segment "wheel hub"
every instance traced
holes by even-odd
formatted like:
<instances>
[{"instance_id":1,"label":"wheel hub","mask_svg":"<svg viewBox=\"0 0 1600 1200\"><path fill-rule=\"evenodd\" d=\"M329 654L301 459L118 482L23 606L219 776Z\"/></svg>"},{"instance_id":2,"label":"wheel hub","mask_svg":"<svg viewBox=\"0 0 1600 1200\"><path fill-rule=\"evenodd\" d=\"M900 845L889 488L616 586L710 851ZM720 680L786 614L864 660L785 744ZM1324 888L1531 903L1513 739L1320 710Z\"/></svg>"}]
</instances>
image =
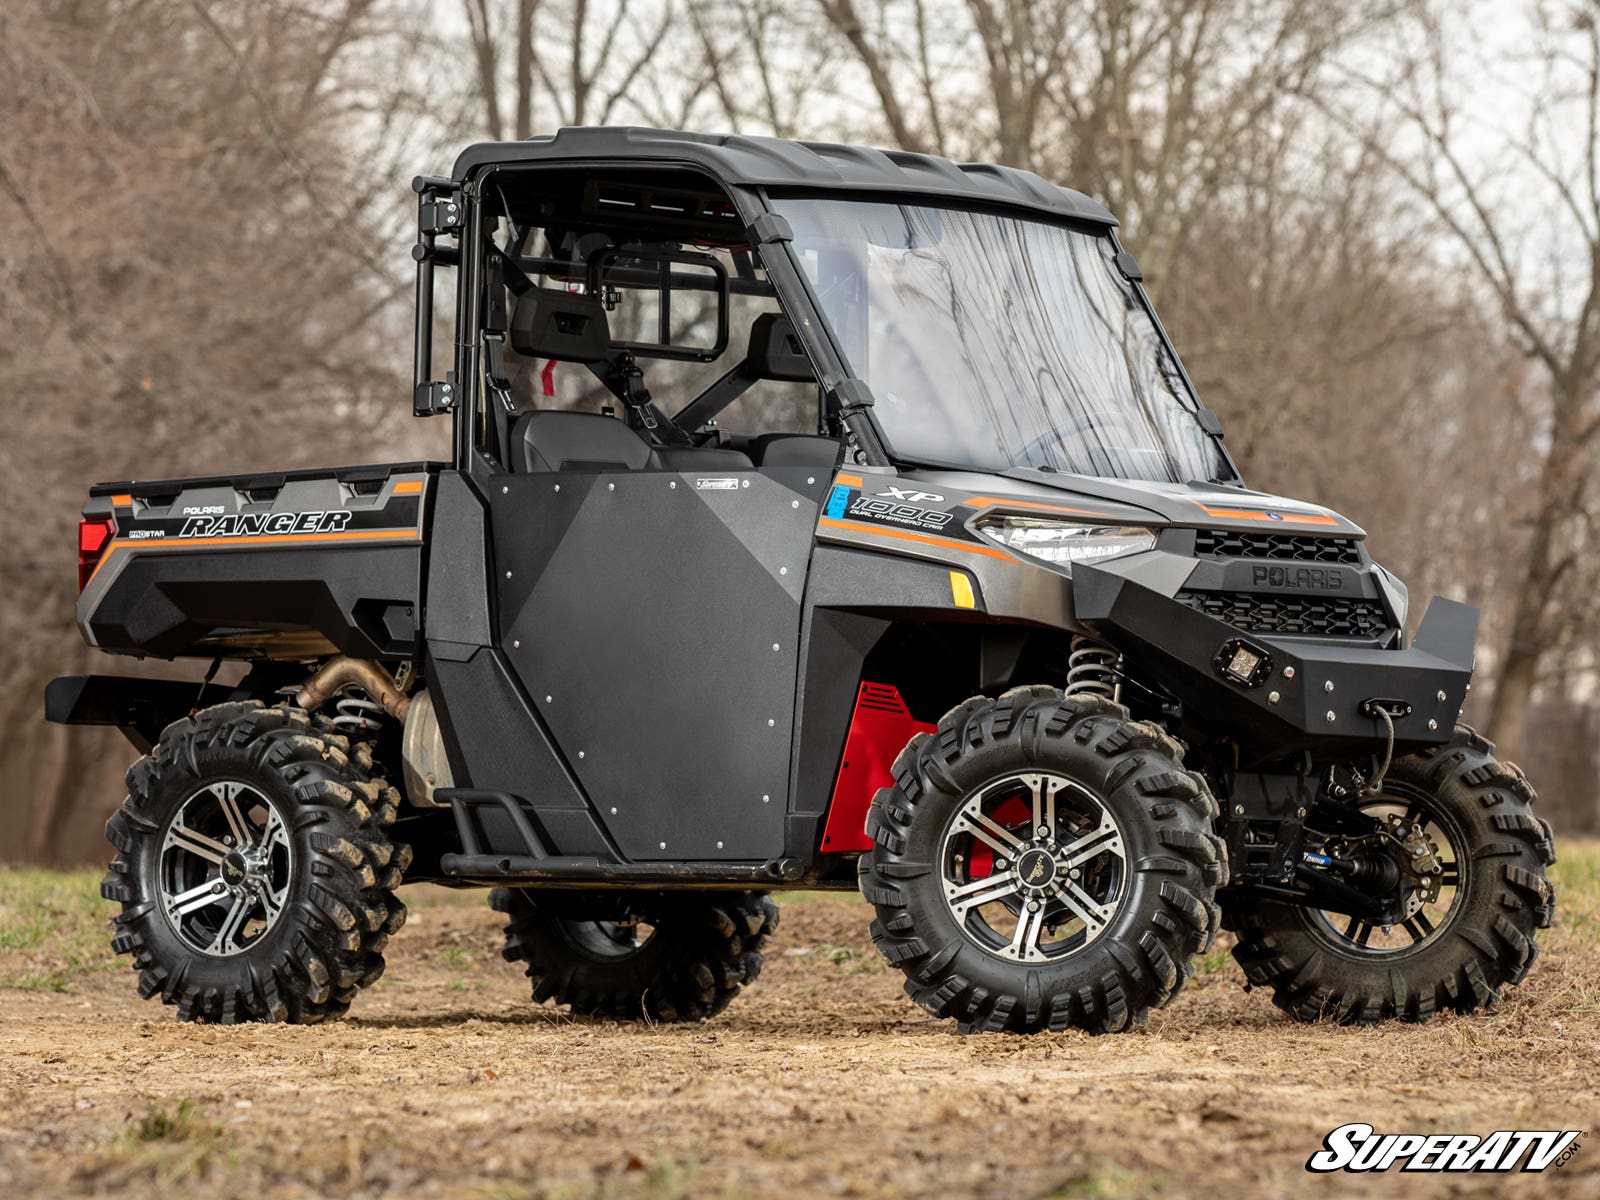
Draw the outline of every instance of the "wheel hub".
<instances>
[{"instance_id":1,"label":"wheel hub","mask_svg":"<svg viewBox=\"0 0 1600 1200\"><path fill-rule=\"evenodd\" d=\"M1047 892L1061 868L1055 857L1051 854L1052 846L1035 843L1020 856L1013 870L1021 886L1031 892L1042 893Z\"/></svg>"},{"instance_id":2,"label":"wheel hub","mask_svg":"<svg viewBox=\"0 0 1600 1200\"><path fill-rule=\"evenodd\" d=\"M220 873L223 881L232 888L243 884L251 874L250 866L244 856L235 850L222 860Z\"/></svg>"},{"instance_id":3,"label":"wheel hub","mask_svg":"<svg viewBox=\"0 0 1600 1200\"><path fill-rule=\"evenodd\" d=\"M1392 874L1397 874L1395 906L1379 921L1313 909L1307 915L1312 924L1335 938L1341 947L1368 954L1390 954L1406 951L1436 936L1442 921L1452 913L1463 879L1462 855L1451 837L1449 828L1439 822L1425 798L1407 790L1403 794L1374 796L1359 807L1379 823L1376 832L1363 840L1368 856L1380 856ZM1363 847L1340 845L1339 850L1354 855Z\"/></svg>"}]
</instances>

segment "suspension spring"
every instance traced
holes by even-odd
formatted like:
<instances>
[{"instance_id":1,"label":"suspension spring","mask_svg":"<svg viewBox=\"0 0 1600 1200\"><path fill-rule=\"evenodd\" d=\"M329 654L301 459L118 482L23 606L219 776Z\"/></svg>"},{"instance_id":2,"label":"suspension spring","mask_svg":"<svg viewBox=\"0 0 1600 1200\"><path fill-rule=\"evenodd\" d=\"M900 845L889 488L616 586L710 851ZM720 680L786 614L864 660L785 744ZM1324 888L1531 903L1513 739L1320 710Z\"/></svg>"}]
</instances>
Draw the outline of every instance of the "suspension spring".
<instances>
[{"instance_id":1,"label":"suspension spring","mask_svg":"<svg viewBox=\"0 0 1600 1200\"><path fill-rule=\"evenodd\" d=\"M378 719L384 711L381 705L367 698L347 695L342 695L334 701L337 713L330 718L335 727L348 734L363 733L374 733L380 730L381 724Z\"/></svg>"},{"instance_id":2,"label":"suspension spring","mask_svg":"<svg viewBox=\"0 0 1600 1200\"><path fill-rule=\"evenodd\" d=\"M1067 683L1065 691L1066 696L1098 695L1119 702L1121 688L1119 673L1121 658L1119 654L1104 644L1086 636L1076 635L1071 641L1068 659Z\"/></svg>"}]
</instances>

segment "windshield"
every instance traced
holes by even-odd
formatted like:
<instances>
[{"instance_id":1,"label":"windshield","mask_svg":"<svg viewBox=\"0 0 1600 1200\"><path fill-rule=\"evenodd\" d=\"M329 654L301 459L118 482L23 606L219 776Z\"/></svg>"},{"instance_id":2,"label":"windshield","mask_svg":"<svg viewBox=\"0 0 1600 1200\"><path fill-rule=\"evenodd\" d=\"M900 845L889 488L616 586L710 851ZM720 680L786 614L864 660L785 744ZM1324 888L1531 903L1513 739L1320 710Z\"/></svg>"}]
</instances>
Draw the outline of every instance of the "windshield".
<instances>
[{"instance_id":1,"label":"windshield","mask_svg":"<svg viewBox=\"0 0 1600 1200\"><path fill-rule=\"evenodd\" d=\"M772 204L793 226L795 249L852 369L874 393L874 412L897 458L991 470L1030 466L1096 476L1178 482L1231 478L1218 447L1199 425L1177 366L1140 298L1116 266L1113 239L1038 221L956 209L834 199L778 198Z\"/></svg>"}]
</instances>

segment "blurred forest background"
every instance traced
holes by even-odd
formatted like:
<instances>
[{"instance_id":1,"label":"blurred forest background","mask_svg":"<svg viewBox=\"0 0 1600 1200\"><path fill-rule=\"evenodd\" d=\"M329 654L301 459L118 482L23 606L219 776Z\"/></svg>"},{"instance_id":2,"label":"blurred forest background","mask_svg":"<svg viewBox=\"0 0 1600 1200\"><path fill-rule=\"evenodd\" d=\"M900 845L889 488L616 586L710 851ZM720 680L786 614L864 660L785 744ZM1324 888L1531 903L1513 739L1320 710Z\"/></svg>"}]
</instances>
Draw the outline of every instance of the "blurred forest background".
<instances>
[{"instance_id":1,"label":"blurred forest background","mask_svg":"<svg viewBox=\"0 0 1600 1200\"><path fill-rule=\"evenodd\" d=\"M90 655L73 629L75 522L89 481L446 455L446 426L409 417L412 174L445 172L462 145L579 124L633 123L879 144L1025 167L1096 196L1120 216L1166 324L1252 485L1330 504L1368 528L1374 553L1411 585L1414 619L1436 591L1485 608L1478 676L1467 714L1529 771L1559 832L1600 828L1598 449L1600 433L1600 0L435 0L5 0L0 9L0 373L8 419L0 445L0 780L0 859L60 862L100 858L102 819L120 799L130 748L112 731L68 731L42 723L42 686L54 674L121 666Z\"/></svg>"}]
</instances>

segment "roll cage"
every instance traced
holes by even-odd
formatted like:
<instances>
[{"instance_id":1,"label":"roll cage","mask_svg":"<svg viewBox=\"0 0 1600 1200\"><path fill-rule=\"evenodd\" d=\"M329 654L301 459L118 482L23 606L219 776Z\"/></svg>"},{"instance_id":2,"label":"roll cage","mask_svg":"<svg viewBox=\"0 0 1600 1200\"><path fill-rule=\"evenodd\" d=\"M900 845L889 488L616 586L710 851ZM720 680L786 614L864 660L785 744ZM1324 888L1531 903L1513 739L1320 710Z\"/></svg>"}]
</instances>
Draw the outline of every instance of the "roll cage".
<instances>
[{"instance_id":1,"label":"roll cage","mask_svg":"<svg viewBox=\"0 0 1600 1200\"><path fill-rule=\"evenodd\" d=\"M795 380L807 367L819 390L818 428L843 440L849 461L866 466L917 465L896 455L873 411L874 398L866 383L856 377L793 249L793 230L769 202L773 192L942 202L1093 226L1104 232L1191 396L1195 391L1144 290L1137 265L1116 240L1114 218L1090 199L1013 168L956 164L931 156L755 138L624 128L579 128L514 143L485 143L464 150L449 177L417 177L412 184L418 196L417 303L414 410L418 416L452 414L455 465L470 470L487 453L504 461L504 436L487 435L496 365L482 334L507 320L491 298L498 246L481 232L487 217L516 211L518 186L563 174L582 181L591 229L637 235L606 246L610 266L551 253L527 255L505 269L507 274L540 272L568 287L580 282L590 295L654 274L666 294L675 285L672 254L693 255L698 244L736 251L738 268L721 281L725 294L770 296L787 319L785 373L763 377ZM748 353L667 417L643 388L638 359L684 357L666 347L668 315L663 298L661 342L651 347L614 342L605 356L583 363L623 407L629 424L672 445L701 445L708 435L702 427L758 377ZM453 365L440 380L433 377L434 269L439 266L458 268ZM1196 400L1197 415L1236 482L1239 472L1222 444L1220 422ZM653 255L657 274L642 265Z\"/></svg>"}]
</instances>

